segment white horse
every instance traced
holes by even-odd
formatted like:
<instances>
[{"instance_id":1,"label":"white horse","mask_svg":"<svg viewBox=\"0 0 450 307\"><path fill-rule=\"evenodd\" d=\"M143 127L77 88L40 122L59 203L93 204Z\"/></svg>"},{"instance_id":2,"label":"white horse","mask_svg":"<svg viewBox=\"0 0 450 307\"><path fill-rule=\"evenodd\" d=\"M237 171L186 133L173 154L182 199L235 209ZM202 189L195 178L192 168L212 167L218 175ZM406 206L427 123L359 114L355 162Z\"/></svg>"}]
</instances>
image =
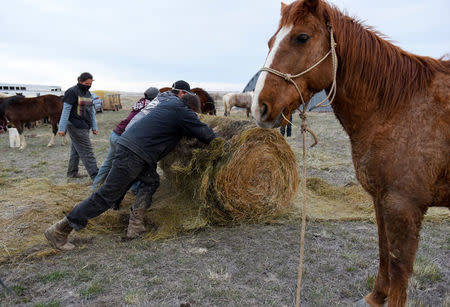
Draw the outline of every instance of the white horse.
<instances>
[{"instance_id":1,"label":"white horse","mask_svg":"<svg viewBox=\"0 0 450 307\"><path fill-rule=\"evenodd\" d=\"M226 116L230 115L231 108L234 106L237 107L246 108L246 114L248 118L251 111L251 108L253 96L253 92L246 92L244 93L230 93L223 95L224 115Z\"/></svg>"}]
</instances>

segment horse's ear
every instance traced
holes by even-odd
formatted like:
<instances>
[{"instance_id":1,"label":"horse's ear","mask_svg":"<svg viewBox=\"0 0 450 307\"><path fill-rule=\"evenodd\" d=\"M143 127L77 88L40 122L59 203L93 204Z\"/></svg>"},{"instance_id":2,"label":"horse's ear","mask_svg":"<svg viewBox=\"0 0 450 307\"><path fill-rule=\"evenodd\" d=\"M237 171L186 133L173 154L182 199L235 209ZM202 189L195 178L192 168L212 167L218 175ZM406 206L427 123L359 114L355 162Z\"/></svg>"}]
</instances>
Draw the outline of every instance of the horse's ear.
<instances>
[{"instance_id":1,"label":"horse's ear","mask_svg":"<svg viewBox=\"0 0 450 307\"><path fill-rule=\"evenodd\" d=\"M308 9L310 12L315 13L317 9L319 2L319 0L305 0L304 3L304 4Z\"/></svg>"},{"instance_id":2,"label":"horse's ear","mask_svg":"<svg viewBox=\"0 0 450 307\"><path fill-rule=\"evenodd\" d=\"M281 13L282 15L283 11L287 6L288 5L283 2L281 2Z\"/></svg>"}]
</instances>

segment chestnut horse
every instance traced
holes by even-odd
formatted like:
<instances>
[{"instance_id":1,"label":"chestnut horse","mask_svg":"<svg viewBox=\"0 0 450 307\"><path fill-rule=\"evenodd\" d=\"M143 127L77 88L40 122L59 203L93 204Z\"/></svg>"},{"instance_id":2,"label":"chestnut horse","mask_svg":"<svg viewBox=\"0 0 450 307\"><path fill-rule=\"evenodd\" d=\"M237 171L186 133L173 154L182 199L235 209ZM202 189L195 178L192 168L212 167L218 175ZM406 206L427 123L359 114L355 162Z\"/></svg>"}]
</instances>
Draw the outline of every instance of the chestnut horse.
<instances>
[{"instance_id":1,"label":"chestnut horse","mask_svg":"<svg viewBox=\"0 0 450 307\"><path fill-rule=\"evenodd\" d=\"M238 107L245 108L247 117L249 117L249 115L251 111L252 100L253 96L253 92L247 92L243 93L230 93L223 95L224 116L229 116L231 111L232 107Z\"/></svg>"},{"instance_id":2,"label":"chestnut horse","mask_svg":"<svg viewBox=\"0 0 450 307\"><path fill-rule=\"evenodd\" d=\"M378 228L379 250L379 268L374 290L358 303L380 306L387 300L389 306L406 306L408 281L412 273L414 260L419 240L419 233L424 215L430 206L450 207L450 61L411 54L383 39L379 33L348 16L322 0L300 0L288 5L282 4L280 24L275 34L269 41L269 51L265 64L271 71L263 68L257 83L251 112L259 126L271 128L284 124L291 113L299 107L301 98L306 102L317 92L324 89L328 92L336 88L335 98L332 106L335 114L350 138L353 162L358 180L373 199ZM338 63L335 74L333 63Z\"/></svg>"},{"instance_id":3,"label":"chestnut horse","mask_svg":"<svg viewBox=\"0 0 450 307\"><path fill-rule=\"evenodd\" d=\"M47 116L50 119L52 127L53 135L48 145L49 147L53 145L55 136L58 130L58 125L62 110L63 104L60 97L53 95L46 95L30 98L19 95L4 99L0 105L0 118L2 123L7 120L13 124L18 130L20 137L20 145L19 149L22 150L27 146L23 134L24 124L42 119Z\"/></svg>"},{"instance_id":4,"label":"chestnut horse","mask_svg":"<svg viewBox=\"0 0 450 307\"><path fill-rule=\"evenodd\" d=\"M208 92L201 88L192 88L191 92L197 95L200 101L201 109L201 113L204 114L216 115L216 112L215 103L213 99ZM164 87L160 89L159 88L160 94L161 93L168 91L173 89L170 87Z\"/></svg>"}]
</instances>

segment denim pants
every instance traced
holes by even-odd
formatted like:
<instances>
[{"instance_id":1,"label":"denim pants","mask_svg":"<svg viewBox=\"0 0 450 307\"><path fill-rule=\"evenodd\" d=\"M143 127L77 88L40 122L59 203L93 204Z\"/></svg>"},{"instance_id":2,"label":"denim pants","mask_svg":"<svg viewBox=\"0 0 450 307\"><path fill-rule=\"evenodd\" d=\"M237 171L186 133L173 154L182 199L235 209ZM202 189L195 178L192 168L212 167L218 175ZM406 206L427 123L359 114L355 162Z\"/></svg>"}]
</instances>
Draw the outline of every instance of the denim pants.
<instances>
[{"instance_id":1,"label":"denim pants","mask_svg":"<svg viewBox=\"0 0 450 307\"><path fill-rule=\"evenodd\" d=\"M98 173L93 182L92 189L93 191L104 182L112 166L112 162L116 151L116 146L117 142L120 137L120 136L113 131L112 131L109 138L110 146L108 153L105 160L99 170Z\"/></svg>"},{"instance_id":2,"label":"denim pants","mask_svg":"<svg viewBox=\"0 0 450 307\"><path fill-rule=\"evenodd\" d=\"M110 171L115 154L116 150L117 142L119 140L120 136L113 131L112 131L109 138L110 146L108 153L105 160L99 170L97 175L93 181L92 185L91 190L94 191L104 182ZM133 191L137 191L140 185L139 180L133 184L131 188Z\"/></svg>"},{"instance_id":3,"label":"denim pants","mask_svg":"<svg viewBox=\"0 0 450 307\"><path fill-rule=\"evenodd\" d=\"M80 129L76 128L72 125L67 126L67 130L71 138L71 148L68 169L67 174L69 177L78 174L79 168L79 160L81 160L91 178L94 179L98 172L97 162L95 157L89 135L89 129Z\"/></svg>"},{"instance_id":4,"label":"denim pants","mask_svg":"<svg viewBox=\"0 0 450 307\"><path fill-rule=\"evenodd\" d=\"M123 198L123 196L130 187L134 181L139 180L141 181L140 187L133 205L132 210L140 208L149 208L151 204L153 194L155 193L159 185L159 176L156 170L158 162L148 163L124 146L117 144L116 148L116 152L112 163L112 167L103 185L86 199L73 208L67 217L72 227L77 231L83 229L87 224L89 219L96 217L112 207Z\"/></svg>"}]
</instances>

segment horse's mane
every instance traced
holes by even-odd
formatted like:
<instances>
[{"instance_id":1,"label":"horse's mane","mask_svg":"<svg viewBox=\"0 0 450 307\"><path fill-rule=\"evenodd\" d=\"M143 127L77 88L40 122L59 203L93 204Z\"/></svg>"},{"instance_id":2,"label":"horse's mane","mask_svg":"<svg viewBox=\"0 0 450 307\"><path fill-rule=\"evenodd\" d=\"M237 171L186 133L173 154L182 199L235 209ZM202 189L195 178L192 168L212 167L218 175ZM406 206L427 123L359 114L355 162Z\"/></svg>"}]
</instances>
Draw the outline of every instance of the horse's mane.
<instances>
[{"instance_id":1,"label":"horse's mane","mask_svg":"<svg viewBox=\"0 0 450 307\"><path fill-rule=\"evenodd\" d=\"M381 103L380 107L385 110L394 108L411 99L414 95L426 90L435 73L439 72L450 73L450 61L443 58L438 60L430 57L420 56L407 52L389 42L384 35L359 21L342 13L337 7L330 5L324 1L320 1L317 10L318 15L332 25L337 45L336 49L339 60L338 76L349 88L350 92L357 93L359 97L377 97ZM307 16L308 12L300 0L290 6L285 7L280 25L297 23Z\"/></svg>"}]
</instances>

